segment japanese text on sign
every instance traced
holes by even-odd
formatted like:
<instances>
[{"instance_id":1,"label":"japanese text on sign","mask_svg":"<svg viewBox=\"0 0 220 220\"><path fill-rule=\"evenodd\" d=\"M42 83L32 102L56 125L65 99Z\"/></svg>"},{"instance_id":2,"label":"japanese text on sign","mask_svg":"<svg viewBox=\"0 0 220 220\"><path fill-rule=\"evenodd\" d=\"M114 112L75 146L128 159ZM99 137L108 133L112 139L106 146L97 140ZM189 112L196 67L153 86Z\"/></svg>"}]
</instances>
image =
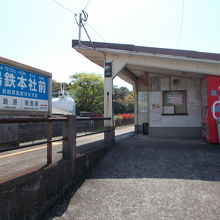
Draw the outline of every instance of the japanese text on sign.
<instances>
[{"instance_id":1,"label":"japanese text on sign","mask_svg":"<svg viewBox=\"0 0 220 220\"><path fill-rule=\"evenodd\" d=\"M0 109L9 110L21 110L48 111L48 77L40 75L20 69L2 64L0 64Z\"/></svg>"}]
</instances>

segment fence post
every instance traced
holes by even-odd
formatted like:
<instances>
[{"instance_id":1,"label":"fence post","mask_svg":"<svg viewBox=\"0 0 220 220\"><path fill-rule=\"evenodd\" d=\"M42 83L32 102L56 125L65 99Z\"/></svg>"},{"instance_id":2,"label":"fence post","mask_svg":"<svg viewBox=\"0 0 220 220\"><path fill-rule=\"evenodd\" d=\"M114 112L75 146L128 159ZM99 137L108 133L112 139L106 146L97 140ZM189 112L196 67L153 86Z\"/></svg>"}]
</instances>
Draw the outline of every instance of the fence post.
<instances>
[{"instance_id":1,"label":"fence post","mask_svg":"<svg viewBox=\"0 0 220 220\"><path fill-rule=\"evenodd\" d=\"M68 159L75 160L76 148L76 116L74 115L68 115L67 117L67 121L64 121L63 124L63 159Z\"/></svg>"},{"instance_id":2,"label":"fence post","mask_svg":"<svg viewBox=\"0 0 220 220\"><path fill-rule=\"evenodd\" d=\"M106 126L104 132L104 143L110 145L114 144L115 142L115 127L113 126Z\"/></svg>"},{"instance_id":3,"label":"fence post","mask_svg":"<svg viewBox=\"0 0 220 220\"><path fill-rule=\"evenodd\" d=\"M47 122L47 164L51 164L52 162L52 122Z\"/></svg>"}]
</instances>

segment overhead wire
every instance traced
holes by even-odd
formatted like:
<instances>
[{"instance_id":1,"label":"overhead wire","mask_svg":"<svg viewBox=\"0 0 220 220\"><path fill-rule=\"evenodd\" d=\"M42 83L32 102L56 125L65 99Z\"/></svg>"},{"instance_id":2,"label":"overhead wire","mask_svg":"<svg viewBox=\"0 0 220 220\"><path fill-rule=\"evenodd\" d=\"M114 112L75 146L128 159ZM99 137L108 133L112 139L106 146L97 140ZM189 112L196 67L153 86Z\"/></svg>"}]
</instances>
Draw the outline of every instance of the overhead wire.
<instances>
[{"instance_id":1,"label":"overhead wire","mask_svg":"<svg viewBox=\"0 0 220 220\"><path fill-rule=\"evenodd\" d=\"M104 41L106 42L106 40L93 28L87 21L85 25L88 25L90 28L91 29Z\"/></svg>"},{"instance_id":2,"label":"overhead wire","mask_svg":"<svg viewBox=\"0 0 220 220\"><path fill-rule=\"evenodd\" d=\"M60 3L55 0L52 0L52 1L61 7L73 14L75 14L72 10L68 8L64 5Z\"/></svg>"},{"instance_id":3,"label":"overhead wire","mask_svg":"<svg viewBox=\"0 0 220 220\"><path fill-rule=\"evenodd\" d=\"M88 6L90 4L91 0L89 0L83 10L85 11L85 10Z\"/></svg>"},{"instance_id":4,"label":"overhead wire","mask_svg":"<svg viewBox=\"0 0 220 220\"><path fill-rule=\"evenodd\" d=\"M82 26L90 42L92 47L94 48L94 45L85 27L83 23ZM80 44L83 46L85 45Z\"/></svg>"},{"instance_id":5,"label":"overhead wire","mask_svg":"<svg viewBox=\"0 0 220 220\"><path fill-rule=\"evenodd\" d=\"M45 49L46 48L41 45L43 44L29 36L28 38L21 32L18 31L13 28L10 27L10 26L0 23L0 27L4 27L5 28L9 31L16 34L16 36L19 36L23 41L24 39L25 43L31 44L32 48L33 48L39 52L42 53L43 49L44 51ZM51 50L48 48L47 49L48 52L49 50L50 54L54 54L58 56L59 58L60 54L58 53L55 52L57 51ZM63 61L62 59L59 59L60 64L65 65L66 65ZM30 50L34 53L36 52L34 50ZM32 46L34 45L35 47ZM50 71L49 69L48 71Z\"/></svg>"},{"instance_id":6,"label":"overhead wire","mask_svg":"<svg viewBox=\"0 0 220 220\"><path fill-rule=\"evenodd\" d=\"M81 41L81 27L83 28L91 44L92 48L94 48L94 45L84 25L84 23L85 25L88 18L88 13L86 13L83 9L81 14L80 12L79 20L79 24L77 21L77 23L79 26L79 36L78 45L80 46L87 47L87 46L82 44Z\"/></svg>"},{"instance_id":7,"label":"overhead wire","mask_svg":"<svg viewBox=\"0 0 220 220\"><path fill-rule=\"evenodd\" d=\"M180 23L179 35L178 40L178 44L180 48L181 46L182 32L183 27L183 23L184 9L185 3L184 5L185 1L186 0L182 0L181 12Z\"/></svg>"},{"instance_id":8,"label":"overhead wire","mask_svg":"<svg viewBox=\"0 0 220 220\"><path fill-rule=\"evenodd\" d=\"M21 38L26 41L27 39L29 42L29 38L28 38L24 35L19 32L13 28L10 27L2 23L0 23L0 27L1 26L6 29L10 31L15 33L16 34Z\"/></svg>"},{"instance_id":9,"label":"overhead wire","mask_svg":"<svg viewBox=\"0 0 220 220\"><path fill-rule=\"evenodd\" d=\"M30 37L26 37L26 35L21 32L20 32L13 28L5 24L1 23L0 22L0 26L6 29L12 33L15 33L16 35L16 37L21 37L19 38L23 40L24 41L26 41L24 42L32 45L33 47L33 45L37 46L35 48L41 52L42 52L42 49L45 49L41 44L40 42L34 39L29 36Z\"/></svg>"},{"instance_id":10,"label":"overhead wire","mask_svg":"<svg viewBox=\"0 0 220 220\"><path fill-rule=\"evenodd\" d=\"M85 25L89 26L91 30L93 30L101 39L106 42L106 40L86 21L85 24L83 25L85 30ZM85 10L91 2L92 0L89 0L84 8L83 11L85 11ZM86 30L85 31L86 31Z\"/></svg>"},{"instance_id":11,"label":"overhead wire","mask_svg":"<svg viewBox=\"0 0 220 220\"><path fill-rule=\"evenodd\" d=\"M77 24L78 26L79 24L79 22L77 20L77 14L70 9L66 7L67 6L61 4L55 0L52 0L52 1L69 12L72 14L74 14L75 20ZM107 41L92 27L86 20L84 25L83 23L83 26L87 36L88 36L88 33L85 29L85 25L89 26L90 29L94 31L97 35L98 36L105 42ZM85 10L91 2L93 0L89 0L82 11L86 11ZM90 38L89 36L88 38Z\"/></svg>"}]
</instances>

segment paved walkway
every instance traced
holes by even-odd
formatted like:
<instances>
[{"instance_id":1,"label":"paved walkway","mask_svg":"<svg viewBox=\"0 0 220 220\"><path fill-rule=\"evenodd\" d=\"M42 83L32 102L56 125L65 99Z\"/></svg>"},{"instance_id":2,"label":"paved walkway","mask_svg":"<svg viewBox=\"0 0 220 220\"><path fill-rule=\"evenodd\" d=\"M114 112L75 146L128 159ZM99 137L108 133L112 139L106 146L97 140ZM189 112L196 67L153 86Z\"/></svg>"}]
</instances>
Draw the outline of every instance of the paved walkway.
<instances>
[{"instance_id":1,"label":"paved walkway","mask_svg":"<svg viewBox=\"0 0 220 220\"><path fill-rule=\"evenodd\" d=\"M116 144L106 155L103 159L92 171L89 177L76 192L70 192L64 200L62 204L57 205L52 211L48 219L61 220L82 220L97 219L101 220L122 219L131 220L170 219L196 219L200 220L215 219L220 219L220 147L217 145L210 145L201 141L191 140L187 140L151 139L145 136L138 135Z\"/></svg>"}]
</instances>

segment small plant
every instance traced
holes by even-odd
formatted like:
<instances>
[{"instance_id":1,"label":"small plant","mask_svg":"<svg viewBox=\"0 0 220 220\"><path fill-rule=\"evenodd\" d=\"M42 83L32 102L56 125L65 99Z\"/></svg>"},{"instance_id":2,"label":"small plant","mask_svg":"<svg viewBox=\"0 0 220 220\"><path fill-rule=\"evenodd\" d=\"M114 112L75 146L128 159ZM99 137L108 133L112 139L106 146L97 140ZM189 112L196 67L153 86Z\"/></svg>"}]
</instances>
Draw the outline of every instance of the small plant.
<instances>
[{"instance_id":1,"label":"small plant","mask_svg":"<svg viewBox=\"0 0 220 220\"><path fill-rule=\"evenodd\" d=\"M117 127L125 125L133 124L134 122L134 114L130 113L123 113L121 114L115 115L114 118L115 122L115 126Z\"/></svg>"}]
</instances>

